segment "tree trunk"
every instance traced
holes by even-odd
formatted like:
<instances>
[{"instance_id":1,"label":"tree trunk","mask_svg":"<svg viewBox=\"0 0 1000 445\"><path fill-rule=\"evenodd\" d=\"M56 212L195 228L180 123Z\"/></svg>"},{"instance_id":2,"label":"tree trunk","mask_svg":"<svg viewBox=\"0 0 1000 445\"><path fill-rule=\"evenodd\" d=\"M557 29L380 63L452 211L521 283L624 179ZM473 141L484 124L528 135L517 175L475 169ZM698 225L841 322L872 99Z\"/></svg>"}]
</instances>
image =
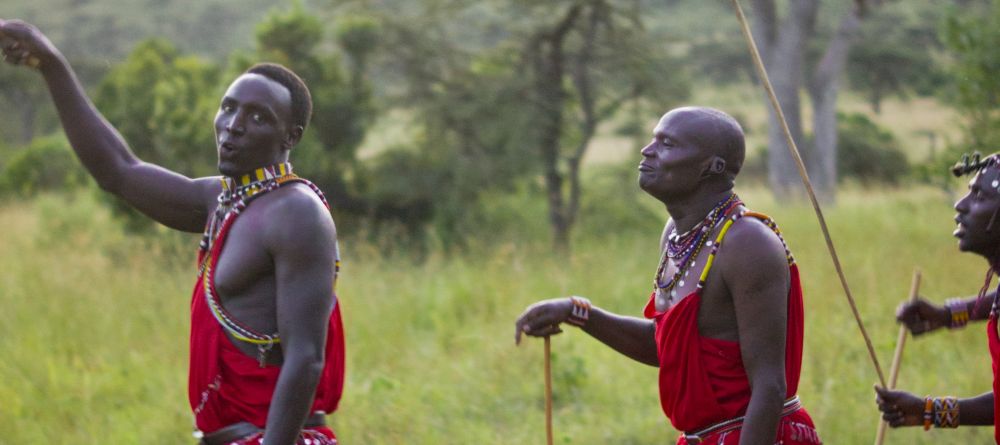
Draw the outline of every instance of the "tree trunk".
<instances>
[{"instance_id":1,"label":"tree trunk","mask_svg":"<svg viewBox=\"0 0 1000 445\"><path fill-rule=\"evenodd\" d=\"M564 121L563 111L565 106L566 92L563 86L565 55L563 48L566 36L581 13L581 6L577 3L569 9L560 21L550 30L543 30L533 38L530 52L535 80L535 91L539 113L539 149L543 162L550 222L553 232L554 247L558 251L568 251L570 222L566 214L562 191L564 179L559 170L559 155L561 138Z\"/></svg>"},{"instance_id":2,"label":"tree trunk","mask_svg":"<svg viewBox=\"0 0 1000 445\"><path fill-rule=\"evenodd\" d=\"M818 198L827 202L834 202L837 177L837 125L836 106L839 87L839 78L847 62L850 47L860 28L860 11L856 9L847 14L841 21L839 28L830 42L809 83L808 88L812 101L813 109L814 152L809 166L810 176Z\"/></svg>"},{"instance_id":3,"label":"tree trunk","mask_svg":"<svg viewBox=\"0 0 1000 445\"><path fill-rule=\"evenodd\" d=\"M761 51L775 94L784 114L793 140L802 149L803 133L799 92L802 83L804 56L807 43L814 33L819 2L815 0L791 0L788 16L783 24L779 23L774 0L754 0L755 14L756 42ZM802 197L796 165L788 147L781 124L773 110L769 110L769 145L768 160L769 180L773 193L780 198Z\"/></svg>"}]
</instances>

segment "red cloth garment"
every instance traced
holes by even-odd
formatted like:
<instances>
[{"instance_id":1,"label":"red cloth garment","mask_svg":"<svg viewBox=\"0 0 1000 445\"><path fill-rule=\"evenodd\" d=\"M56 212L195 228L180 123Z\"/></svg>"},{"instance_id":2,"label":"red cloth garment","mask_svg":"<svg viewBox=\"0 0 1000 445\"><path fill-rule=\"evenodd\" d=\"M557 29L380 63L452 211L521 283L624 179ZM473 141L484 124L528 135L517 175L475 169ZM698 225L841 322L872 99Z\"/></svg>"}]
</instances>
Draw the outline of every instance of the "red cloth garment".
<instances>
[{"instance_id":1,"label":"red cloth garment","mask_svg":"<svg viewBox=\"0 0 1000 445\"><path fill-rule=\"evenodd\" d=\"M326 427L304 429L295 445L337 445L337 441L333 434L332 430ZM262 445L263 433L257 433L248 437L235 441L227 443L226 445Z\"/></svg>"},{"instance_id":2,"label":"red cloth garment","mask_svg":"<svg viewBox=\"0 0 1000 445\"><path fill-rule=\"evenodd\" d=\"M215 269L229 230L237 217L228 219L220 230L216 241L208 253L207 262L194 288L191 305L190 359L188 395L196 426L201 432L210 433L237 422L246 421L260 428L265 428L268 412L281 367L273 365L259 366L257 359L246 355L236 348L212 313L206 301L206 285L215 296L214 274L205 272ZM315 395L312 411L335 412L342 394L344 379L345 347L339 300L331 312L325 347L325 363ZM334 440L333 432L326 428L314 429L329 434L329 438Z\"/></svg>"},{"instance_id":3,"label":"red cloth garment","mask_svg":"<svg viewBox=\"0 0 1000 445\"><path fill-rule=\"evenodd\" d=\"M998 367L1000 367L1000 331L998 331L998 316L994 314L990 316L987 326L987 333L989 349L992 361L992 366L994 379L993 382L994 406L994 434L996 443L1000 445L1000 431L997 427L1000 423L1000 400L997 396L1000 385L1000 380L998 380Z\"/></svg>"},{"instance_id":4,"label":"red cloth garment","mask_svg":"<svg viewBox=\"0 0 1000 445\"><path fill-rule=\"evenodd\" d=\"M744 415L750 399L750 384L744 367L738 342L703 337L699 334L697 321L701 295L695 291L665 312L656 312L654 292L644 310L646 317L654 320L656 341L660 363L659 383L661 407L675 429L692 433L716 423ZM801 286L797 266L792 263L790 271L785 361L786 397L795 396L798 387L802 358L804 316ZM813 423L803 408L781 419L778 441L784 444L820 444ZM740 429L716 436L711 440L706 439L701 443L737 443ZM687 443L682 437L677 443Z\"/></svg>"}]
</instances>

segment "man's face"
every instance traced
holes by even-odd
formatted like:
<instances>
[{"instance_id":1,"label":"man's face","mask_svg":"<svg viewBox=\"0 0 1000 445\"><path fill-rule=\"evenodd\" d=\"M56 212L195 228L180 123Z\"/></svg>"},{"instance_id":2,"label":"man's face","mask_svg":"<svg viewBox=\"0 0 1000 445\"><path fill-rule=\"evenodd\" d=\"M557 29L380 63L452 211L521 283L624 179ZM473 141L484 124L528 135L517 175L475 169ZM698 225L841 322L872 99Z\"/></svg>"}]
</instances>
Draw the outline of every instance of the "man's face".
<instances>
[{"instance_id":1,"label":"man's face","mask_svg":"<svg viewBox=\"0 0 1000 445\"><path fill-rule=\"evenodd\" d=\"M258 168L278 163L287 160L287 151L291 146L289 139L289 131L291 127L291 94L283 85L257 74L243 74L232 83L223 98L215 120L215 130L218 154L218 167L221 174L228 176L237 176L249 173Z\"/></svg>"},{"instance_id":2,"label":"man's face","mask_svg":"<svg viewBox=\"0 0 1000 445\"><path fill-rule=\"evenodd\" d=\"M955 204L957 227L953 234L959 240L958 245L961 251L971 252L989 257L995 254L1000 246L1000 215L996 216L996 221L991 222L1000 206L1000 193L997 188L1000 184L1000 169L996 166L989 166L978 173L969 183L969 192Z\"/></svg>"},{"instance_id":3,"label":"man's face","mask_svg":"<svg viewBox=\"0 0 1000 445\"><path fill-rule=\"evenodd\" d=\"M697 120L691 112L673 111L662 117L653 132L653 140L641 150L643 159L639 166L639 184L642 189L654 197L661 200L687 195L696 190L700 182L706 161L710 154L698 146L694 138L698 128Z\"/></svg>"}]
</instances>

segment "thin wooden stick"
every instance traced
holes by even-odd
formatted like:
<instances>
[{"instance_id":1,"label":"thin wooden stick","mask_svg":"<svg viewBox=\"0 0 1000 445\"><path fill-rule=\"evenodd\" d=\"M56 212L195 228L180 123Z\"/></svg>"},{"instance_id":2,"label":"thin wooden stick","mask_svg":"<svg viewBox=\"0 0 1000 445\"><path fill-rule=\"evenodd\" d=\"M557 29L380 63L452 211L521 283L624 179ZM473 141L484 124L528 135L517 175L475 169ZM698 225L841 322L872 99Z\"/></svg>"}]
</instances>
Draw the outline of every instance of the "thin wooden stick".
<instances>
[{"instance_id":1,"label":"thin wooden stick","mask_svg":"<svg viewBox=\"0 0 1000 445\"><path fill-rule=\"evenodd\" d=\"M896 385L897 379L908 331L905 325L901 325L898 333L897 340L892 363L890 369L890 377L888 389L894 389ZM909 297L908 301L911 303L917 300L921 278L921 273L919 269L915 269L913 275ZM875 444L882 445L884 440L887 424L883 419L879 423Z\"/></svg>"},{"instance_id":2,"label":"thin wooden stick","mask_svg":"<svg viewBox=\"0 0 1000 445\"><path fill-rule=\"evenodd\" d=\"M544 367L545 377L545 405L546 423L547 445L553 445L552 412L552 395L551 372L551 355L550 336L544 336L545 363Z\"/></svg>"},{"instance_id":3,"label":"thin wooden stick","mask_svg":"<svg viewBox=\"0 0 1000 445\"><path fill-rule=\"evenodd\" d=\"M790 152L796 163L799 173L816 214L830 254L836 270L857 324L866 343L870 358L875 368L882 386L886 387L886 381L870 338L864 326L845 277L825 220L796 144L792 137L782 110L773 89L760 55L755 44L747 21L738 0L731 0L734 7L744 35L748 45L759 76L782 127Z\"/></svg>"}]
</instances>

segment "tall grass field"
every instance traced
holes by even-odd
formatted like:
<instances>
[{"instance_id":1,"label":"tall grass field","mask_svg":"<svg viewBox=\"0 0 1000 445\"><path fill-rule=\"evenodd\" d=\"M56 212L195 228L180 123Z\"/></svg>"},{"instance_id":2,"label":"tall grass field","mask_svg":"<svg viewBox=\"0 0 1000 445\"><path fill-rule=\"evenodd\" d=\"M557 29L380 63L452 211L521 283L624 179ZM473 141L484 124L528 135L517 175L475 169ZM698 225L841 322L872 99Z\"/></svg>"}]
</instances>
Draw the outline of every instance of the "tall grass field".
<instances>
[{"instance_id":1,"label":"tall grass field","mask_svg":"<svg viewBox=\"0 0 1000 445\"><path fill-rule=\"evenodd\" d=\"M348 358L346 390L339 411L329 418L342 444L544 444L543 342L531 338L515 347L513 321L528 304L540 299L577 293L612 311L639 316L647 298L658 258L657 242L667 214L646 199L641 210L652 216L625 228L610 224L578 232L571 255L551 254L544 236L518 238L498 229L492 239L471 242L463 249L430 248L419 255L391 247L394 240L353 235L341 239L344 261L338 291L345 321ZM191 444L192 420L186 400L188 317L197 236L165 232L132 236L87 192L74 195L45 195L33 200L0 204L0 444ZM907 295L914 267L923 270L922 294L939 302L950 296L975 294L987 266L979 257L958 252L951 236L954 197L932 188L907 188L891 191L850 190L839 193L837 207L826 207L826 216L860 312L887 373L897 333L893 310ZM877 377L830 260L811 206L776 202L764 191L750 190L740 195L753 209L774 215L801 267L806 303L805 357L799 394L827 444L871 444L878 422L872 387ZM555 437L558 444L671 444L677 436L658 406L657 369L630 361L571 327L552 339ZM908 342L898 385L920 394L971 396L990 390L992 379L983 323L962 330L937 333ZM962 427L957 430L890 430L888 444L989 443L993 428ZM534 227L544 227L544 212L535 210Z\"/></svg>"}]
</instances>

